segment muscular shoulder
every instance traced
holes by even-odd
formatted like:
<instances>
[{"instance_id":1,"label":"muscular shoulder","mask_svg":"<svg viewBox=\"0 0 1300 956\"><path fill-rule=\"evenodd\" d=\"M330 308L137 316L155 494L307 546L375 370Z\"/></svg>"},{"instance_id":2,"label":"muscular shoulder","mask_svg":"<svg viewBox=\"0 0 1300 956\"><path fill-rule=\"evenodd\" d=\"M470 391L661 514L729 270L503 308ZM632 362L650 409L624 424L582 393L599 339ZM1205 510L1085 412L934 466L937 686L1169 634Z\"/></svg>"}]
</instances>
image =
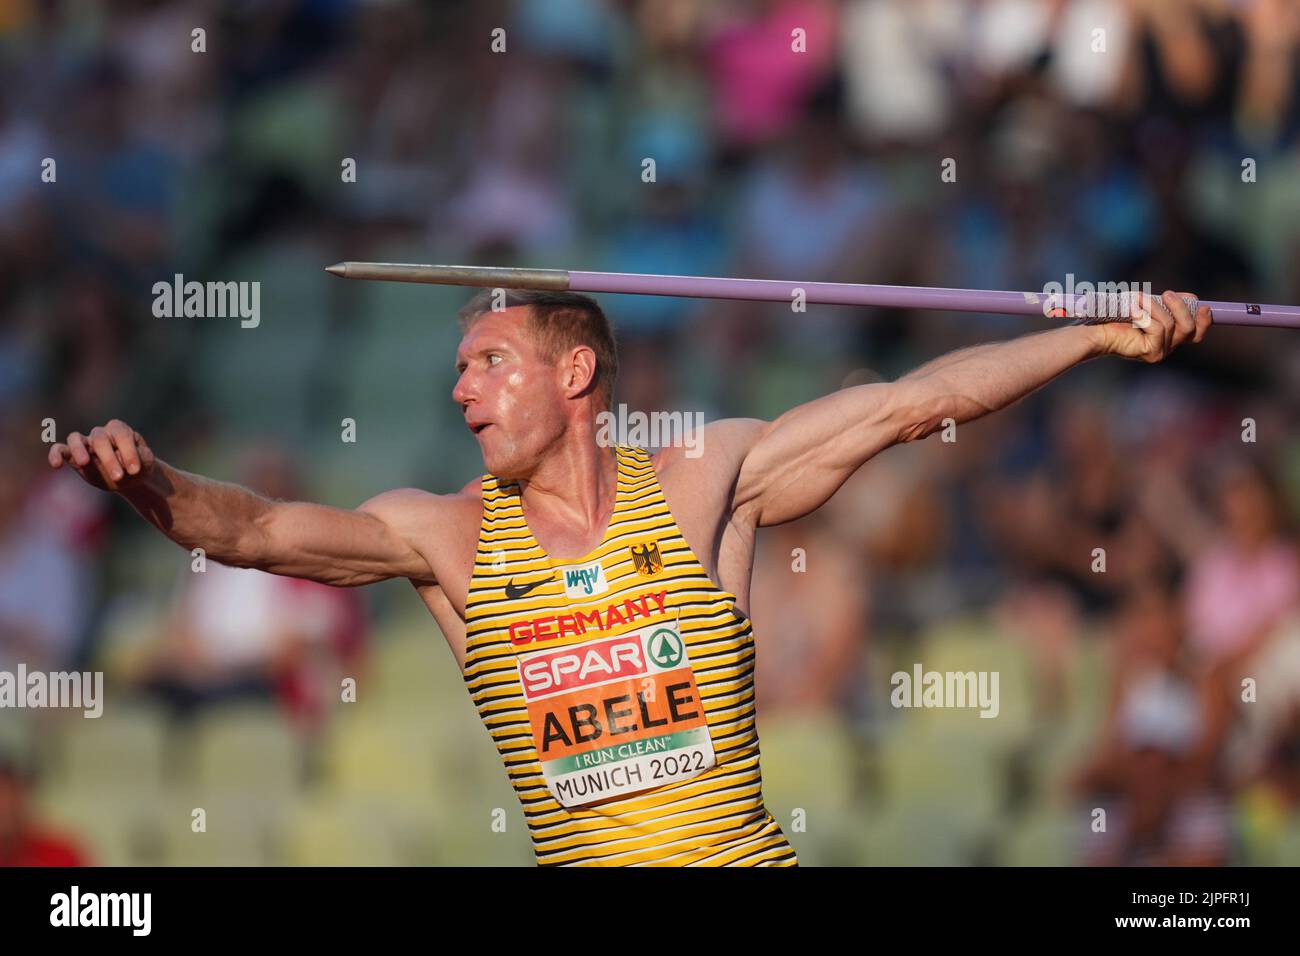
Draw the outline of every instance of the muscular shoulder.
<instances>
[{"instance_id":1,"label":"muscular shoulder","mask_svg":"<svg viewBox=\"0 0 1300 956\"><path fill-rule=\"evenodd\" d=\"M729 418L711 422L692 436L691 444L683 443L662 449L655 454L654 463L657 476L669 495L675 489L679 496L704 497L719 503L731 501L741 469L750 451L770 426L770 422L752 418Z\"/></svg>"},{"instance_id":2,"label":"muscular shoulder","mask_svg":"<svg viewBox=\"0 0 1300 956\"><path fill-rule=\"evenodd\" d=\"M656 472L662 475L673 469L689 471L727 470L728 465L740 463L771 423L756 418L730 418L717 420L706 425L692 436L690 442L682 442L659 450L654 457Z\"/></svg>"},{"instance_id":3,"label":"muscular shoulder","mask_svg":"<svg viewBox=\"0 0 1300 956\"><path fill-rule=\"evenodd\" d=\"M476 479L454 493L439 494L415 488L400 488L384 492L369 499L356 510L374 516L427 557L436 570L448 552L461 552L465 541L472 542L477 538L482 506L480 481Z\"/></svg>"},{"instance_id":4,"label":"muscular shoulder","mask_svg":"<svg viewBox=\"0 0 1300 956\"><path fill-rule=\"evenodd\" d=\"M463 510L470 500L467 488L450 494L438 494L415 488L400 488L384 492L369 499L359 506L357 510L377 517L392 525L400 525L431 520L442 520L459 510ZM477 493L473 498L477 502Z\"/></svg>"}]
</instances>

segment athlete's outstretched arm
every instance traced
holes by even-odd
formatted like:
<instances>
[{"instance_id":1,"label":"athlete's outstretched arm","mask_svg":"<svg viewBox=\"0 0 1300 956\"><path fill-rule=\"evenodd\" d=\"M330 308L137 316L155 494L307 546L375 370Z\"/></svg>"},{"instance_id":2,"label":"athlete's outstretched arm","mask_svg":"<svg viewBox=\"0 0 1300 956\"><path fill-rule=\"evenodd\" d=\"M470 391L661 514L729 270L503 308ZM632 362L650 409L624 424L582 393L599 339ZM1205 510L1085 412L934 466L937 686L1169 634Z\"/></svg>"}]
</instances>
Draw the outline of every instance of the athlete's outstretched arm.
<instances>
[{"instance_id":1,"label":"athlete's outstretched arm","mask_svg":"<svg viewBox=\"0 0 1300 956\"><path fill-rule=\"evenodd\" d=\"M804 516L824 504L864 462L891 445L923 438L942 428L947 418L960 425L1012 404L1075 365L1109 353L1150 362L1160 361L1184 341L1201 342L1213 319L1209 308L1202 305L1194 318L1179 294L1168 292L1162 297L1168 312L1140 297L1131 323L1063 327L1002 342L960 350L938 358L894 382L868 384L842 390L797 407L756 431L741 467L733 500L735 512L757 526L780 524Z\"/></svg>"},{"instance_id":2,"label":"athlete's outstretched arm","mask_svg":"<svg viewBox=\"0 0 1300 956\"><path fill-rule=\"evenodd\" d=\"M384 493L352 511L306 502L284 502L267 499L239 485L211 480L176 469L157 459L141 435L124 422L115 420L84 435L75 432L50 449L48 460L53 469L69 463L90 485L120 494L147 520L185 549L203 548L207 557L230 566L256 569L341 586L357 586L400 576L430 582L434 579L427 562L402 533L412 499L428 495L412 488Z\"/></svg>"}]
</instances>

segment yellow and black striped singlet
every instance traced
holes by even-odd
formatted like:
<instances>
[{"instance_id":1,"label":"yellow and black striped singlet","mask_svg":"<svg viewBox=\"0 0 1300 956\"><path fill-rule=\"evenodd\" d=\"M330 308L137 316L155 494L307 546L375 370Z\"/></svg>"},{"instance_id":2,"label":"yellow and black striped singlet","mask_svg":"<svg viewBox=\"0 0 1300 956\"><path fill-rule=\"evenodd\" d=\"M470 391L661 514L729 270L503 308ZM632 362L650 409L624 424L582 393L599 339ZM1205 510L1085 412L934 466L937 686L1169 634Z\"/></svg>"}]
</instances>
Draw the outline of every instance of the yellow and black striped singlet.
<instances>
[{"instance_id":1,"label":"yellow and black striped singlet","mask_svg":"<svg viewBox=\"0 0 1300 956\"><path fill-rule=\"evenodd\" d=\"M715 585L683 537L667 506L646 450L617 445L617 501L602 543L582 559L556 561L547 556L526 524L517 483L483 475L483 517L467 603L465 683L484 724L495 743L523 809L539 865L623 865L794 866L797 862L793 848L763 803L753 680L755 647L750 621L735 607L735 597Z\"/></svg>"}]
</instances>

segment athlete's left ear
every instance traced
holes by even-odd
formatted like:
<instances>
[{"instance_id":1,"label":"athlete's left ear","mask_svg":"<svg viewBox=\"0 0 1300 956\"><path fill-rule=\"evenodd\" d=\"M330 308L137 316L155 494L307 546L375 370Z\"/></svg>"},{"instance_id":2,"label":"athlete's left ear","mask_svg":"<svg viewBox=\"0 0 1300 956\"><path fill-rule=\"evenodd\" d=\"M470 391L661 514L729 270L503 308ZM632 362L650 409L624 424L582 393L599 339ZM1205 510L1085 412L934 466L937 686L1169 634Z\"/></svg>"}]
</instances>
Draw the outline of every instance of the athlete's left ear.
<instances>
[{"instance_id":1,"label":"athlete's left ear","mask_svg":"<svg viewBox=\"0 0 1300 956\"><path fill-rule=\"evenodd\" d=\"M562 376L562 386L566 397L577 397L590 390L594 385L596 378L597 362L594 350L587 346L577 346L569 352L561 370Z\"/></svg>"}]
</instances>

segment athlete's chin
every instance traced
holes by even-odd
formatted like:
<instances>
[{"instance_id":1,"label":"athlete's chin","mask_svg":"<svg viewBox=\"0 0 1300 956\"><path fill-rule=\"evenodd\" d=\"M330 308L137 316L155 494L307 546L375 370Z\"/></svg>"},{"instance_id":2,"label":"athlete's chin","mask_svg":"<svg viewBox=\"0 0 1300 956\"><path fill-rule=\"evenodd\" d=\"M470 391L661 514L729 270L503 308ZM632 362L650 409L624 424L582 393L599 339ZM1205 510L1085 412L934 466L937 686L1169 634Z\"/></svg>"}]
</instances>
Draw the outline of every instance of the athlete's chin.
<instances>
[{"instance_id":1,"label":"athlete's chin","mask_svg":"<svg viewBox=\"0 0 1300 956\"><path fill-rule=\"evenodd\" d=\"M503 448L492 439L480 438L480 444L486 471L491 474L503 479L512 480L523 476L524 469L518 455L513 448Z\"/></svg>"}]
</instances>

